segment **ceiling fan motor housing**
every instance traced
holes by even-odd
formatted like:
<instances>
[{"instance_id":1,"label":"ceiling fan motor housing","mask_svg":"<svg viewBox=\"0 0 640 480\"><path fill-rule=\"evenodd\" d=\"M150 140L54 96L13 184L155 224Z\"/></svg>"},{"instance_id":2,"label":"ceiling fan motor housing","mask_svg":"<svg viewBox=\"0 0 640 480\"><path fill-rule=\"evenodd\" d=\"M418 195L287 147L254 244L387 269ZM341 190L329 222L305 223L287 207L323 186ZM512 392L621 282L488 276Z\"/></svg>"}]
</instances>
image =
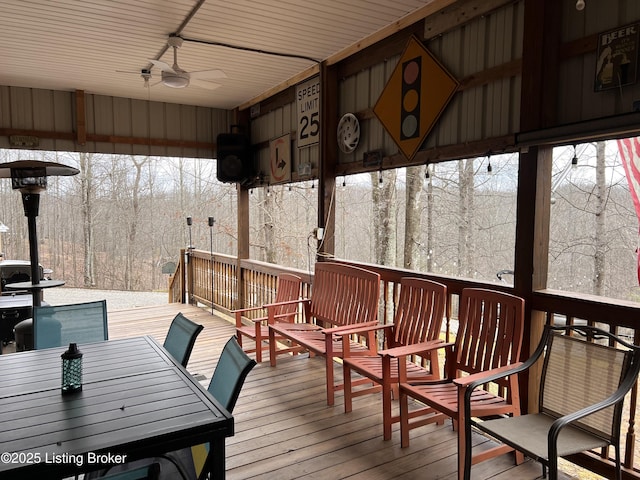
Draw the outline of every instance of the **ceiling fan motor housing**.
<instances>
[{"instance_id":1,"label":"ceiling fan motor housing","mask_svg":"<svg viewBox=\"0 0 640 480\"><path fill-rule=\"evenodd\" d=\"M184 72L177 72L175 73L167 71L162 71L162 81L164 85L173 88L183 88L188 86L190 78L188 73Z\"/></svg>"}]
</instances>

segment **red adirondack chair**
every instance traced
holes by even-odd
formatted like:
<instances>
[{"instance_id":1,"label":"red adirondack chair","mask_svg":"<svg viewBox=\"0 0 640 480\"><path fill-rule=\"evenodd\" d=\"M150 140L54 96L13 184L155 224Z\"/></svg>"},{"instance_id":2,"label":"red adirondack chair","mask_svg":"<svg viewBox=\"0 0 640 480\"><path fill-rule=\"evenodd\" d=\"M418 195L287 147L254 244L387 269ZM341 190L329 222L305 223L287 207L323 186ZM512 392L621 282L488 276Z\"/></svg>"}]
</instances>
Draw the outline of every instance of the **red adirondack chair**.
<instances>
[{"instance_id":1,"label":"red adirondack chair","mask_svg":"<svg viewBox=\"0 0 640 480\"><path fill-rule=\"evenodd\" d=\"M391 439L392 424L399 422L400 416L392 416L392 392L398 399L398 360L391 357L409 352L408 347L414 344L427 342L442 343L440 336L447 300L447 289L445 285L424 279L406 277L401 279L400 292L393 324L368 327L383 332L385 350L380 350L376 356L366 357L353 357L349 355L349 343L345 335L343 348L344 354L343 368L345 413L352 411L352 398L382 390L383 406L383 435L385 440ZM438 352L434 349L419 359L421 364L407 363L407 378L413 381L435 379L440 378ZM373 381L376 386L353 391L350 376L352 370ZM421 367L428 362L429 369Z\"/></svg>"},{"instance_id":2,"label":"red adirondack chair","mask_svg":"<svg viewBox=\"0 0 640 480\"><path fill-rule=\"evenodd\" d=\"M445 380L431 382L412 382L408 376L406 357L400 357L400 378L401 446L409 446L409 430L429 423L442 422L447 417L451 418L458 433L458 477L463 479L465 451L464 407L459 404L459 390L468 382L481 381L483 377L506 369L519 362L523 335L524 315L524 299L510 294L478 288L469 288L462 291L459 309L459 326L454 344L446 344ZM491 389L478 389L471 399L470 411L472 417L485 417L497 415L520 416L520 400L517 374L498 379ZM475 464L514 449L506 445L500 445L475 455L471 461ZM408 397L415 399L428 407L409 410ZM516 451L516 463L523 462L523 454ZM409 420L428 413L426 418L415 419L411 424ZM427 351L441 346L425 345Z\"/></svg>"},{"instance_id":3,"label":"red adirondack chair","mask_svg":"<svg viewBox=\"0 0 640 480\"><path fill-rule=\"evenodd\" d=\"M279 322L290 323L294 322L298 309L302 280L296 275L283 273L278 276L276 291L276 297L274 303L234 311L236 323L236 335L239 345L243 347L242 340L243 335L249 338L255 343L255 348L242 348L247 353L255 352L257 362L262 362L262 351L269 351L269 338L268 325ZM256 311L260 311L264 314L257 318L248 318L252 325L245 325L242 320L243 316Z\"/></svg>"}]
</instances>

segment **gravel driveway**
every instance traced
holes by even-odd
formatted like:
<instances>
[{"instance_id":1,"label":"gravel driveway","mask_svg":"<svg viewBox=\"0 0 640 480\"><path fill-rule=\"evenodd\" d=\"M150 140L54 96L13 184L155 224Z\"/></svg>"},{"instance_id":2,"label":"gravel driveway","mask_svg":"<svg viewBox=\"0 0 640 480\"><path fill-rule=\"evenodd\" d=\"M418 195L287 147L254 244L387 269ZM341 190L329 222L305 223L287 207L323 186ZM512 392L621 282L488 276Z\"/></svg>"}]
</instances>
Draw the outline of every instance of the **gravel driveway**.
<instances>
[{"instance_id":1,"label":"gravel driveway","mask_svg":"<svg viewBox=\"0 0 640 480\"><path fill-rule=\"evenodd\" d=\"M44 290L43 300L53 306L54 305L87 302L106 299L107 303L107 309L111 311L139 307L159 305L164 305L168 303L168 293L164 292L149 292L104 290L60 287Z\"/></svg>"}]
</instances>

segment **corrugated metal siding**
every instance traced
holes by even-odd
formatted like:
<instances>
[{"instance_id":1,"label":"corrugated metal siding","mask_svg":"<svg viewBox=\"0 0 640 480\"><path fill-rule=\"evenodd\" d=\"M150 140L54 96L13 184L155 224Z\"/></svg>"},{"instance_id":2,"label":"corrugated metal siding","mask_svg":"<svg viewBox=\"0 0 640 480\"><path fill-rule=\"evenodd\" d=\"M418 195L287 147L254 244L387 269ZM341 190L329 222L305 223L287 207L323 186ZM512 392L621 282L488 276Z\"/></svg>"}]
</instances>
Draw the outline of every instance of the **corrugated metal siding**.
<instances>
[{"instance_id":1,"label":"corrugated metal siding","mask_svg":"<svg viewBox=\"0 0 640 480\"><path fill-rule=\"evenodd\" d=\"M85 100L87 134L91 134L141 139L168 139L180 142L198 142L206 144L215 144L217 134L229 131L229 111L186 105L163 103L87 94ZM33 130L71 135L76 131L75 94L70 92L12 87L0 87L0 128ZM182 146L155 146L110 142L88 142L83 146L71 140L63 139L41 138L38 148L43 150L80 151L134 155L148 155L203 158L213 158L216 153L210 149ZM0 136L0 148L9 148L8 137Z\"/></svg>"},{"instance_id":2,"label":"corrugated metal siding","mask_svg":"<svg viewBox=\"0 0 640 480\"><path fill-rule=\"evenodd\" d=\"M569 59L561 64L559 75L559 89L557 119L560 124L570 123L632 111L631 110L634 101L640 99L640 74L635 84L616 89L594 92L594 85L597 59L595 50L579 57ZM574 2L563 3L563 43L575 40L640 21L640 2L636 0L620 0L616 2L592 0L587 2L586 8L581 12L576 11Z\"/></svg>"},{"instance_id":3,"label":"corrugated metal siding","mask_svg":"<svg viewBox=\"0 0 640 480\"><path fill-rule=\"evenodd\" d=\"M460 79L520 58L522 53L524 2L518 2L504 7L426 42L426 47L456 78ZM518 132L521 82L519 77L499 79L489 84L466 89L456 94L423 144L423 148L452 145L511 134ZM340 86L339 111L341 115L348 112L357 112L373 108L400 57L399 56L343 80ZM346 165L352 162L361 162L363 153L381 148L387 156L398 152L398 148L375 117L361 122L361 140L355 152L351 154L340 153L339 162Z\"/></svg>"},{"instance_id":4,"label":"corrugated metal siding","mask_svg":"<svg viewBox=\"0 0 640 480\"><path fill-rule=\"evenodd\" d=\"M449 71L453 76L460 80L520 58L522 54L523 24L524 7L521 1L496 10L487 15L475 19L461 27L436 38L425 45ZM457 93L426 141L426 148L470 142L516 133L519 129L520 77L516 76L465 89Z\"/></svg>"},{"instance_id":5,"label":"corrugated metal siding","mask_svg":"<svg viewBox=\"0 0 640 480\"><path fill-rule=\"evenodd\" d=\"M251 144L266 144L257 152L258 171L264 174L265 182L270 182L270 151L268 142L288 133L291 133L291 139L292 181L307 180L318 176L319 145L313 145L300 149L296 146L297 114L294 102L275 109L251 121ZM300 176L300 165L312 163L312 171L310 176Z\"/></svg>"}]
</instances>

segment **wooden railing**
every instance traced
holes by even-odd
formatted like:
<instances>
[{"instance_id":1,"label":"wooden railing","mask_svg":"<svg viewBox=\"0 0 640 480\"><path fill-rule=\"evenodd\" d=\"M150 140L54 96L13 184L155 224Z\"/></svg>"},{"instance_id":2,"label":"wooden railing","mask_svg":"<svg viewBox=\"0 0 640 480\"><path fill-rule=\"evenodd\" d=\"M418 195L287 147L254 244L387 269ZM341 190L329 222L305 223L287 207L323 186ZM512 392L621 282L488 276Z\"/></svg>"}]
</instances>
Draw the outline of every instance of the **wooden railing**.
<instances>
[{"instance_id":1,"label":"wooden railing","mask_svg":"<svg viewBox=\"0 0 640 480\"><path fill-rule=\"evenodd\" d=\"M181 251L181 260L175 274L170 281L170 302L180 302L199 303L227 313L235 309L259 306L274 300L278 273L285 272L297 274L303 279L303 296L309 297L314 279L312 272L282 267L277 265L227 256L199 250ZM610 330L617 335L625 336L640 345L640 304L604 298L557 291L544 290L531 293L527 299L529 311L546 319L546 323L561 323L588 322ZM445 332L447 336L456 329L458 298L463 288L472 287L488 288L513 293L513 287L503 283L495 283L429 274L396 268L338 260L334 260L372 270L381 275L382 285L380 312L381 322L387 323L392 321L398 296L400 279L405 276L431 279L447 285L449 294ZM640 479L640 471L635 468L639 463L635 447L635 427L637 392L636 387L626 401L624 423L621 434L624 451L624 466L623 479ZM606 478L613 478L612 462L608 451L573 456L571 460ZM536 392L528 392L535 399Z\"/></svg>"}]
</instances>

